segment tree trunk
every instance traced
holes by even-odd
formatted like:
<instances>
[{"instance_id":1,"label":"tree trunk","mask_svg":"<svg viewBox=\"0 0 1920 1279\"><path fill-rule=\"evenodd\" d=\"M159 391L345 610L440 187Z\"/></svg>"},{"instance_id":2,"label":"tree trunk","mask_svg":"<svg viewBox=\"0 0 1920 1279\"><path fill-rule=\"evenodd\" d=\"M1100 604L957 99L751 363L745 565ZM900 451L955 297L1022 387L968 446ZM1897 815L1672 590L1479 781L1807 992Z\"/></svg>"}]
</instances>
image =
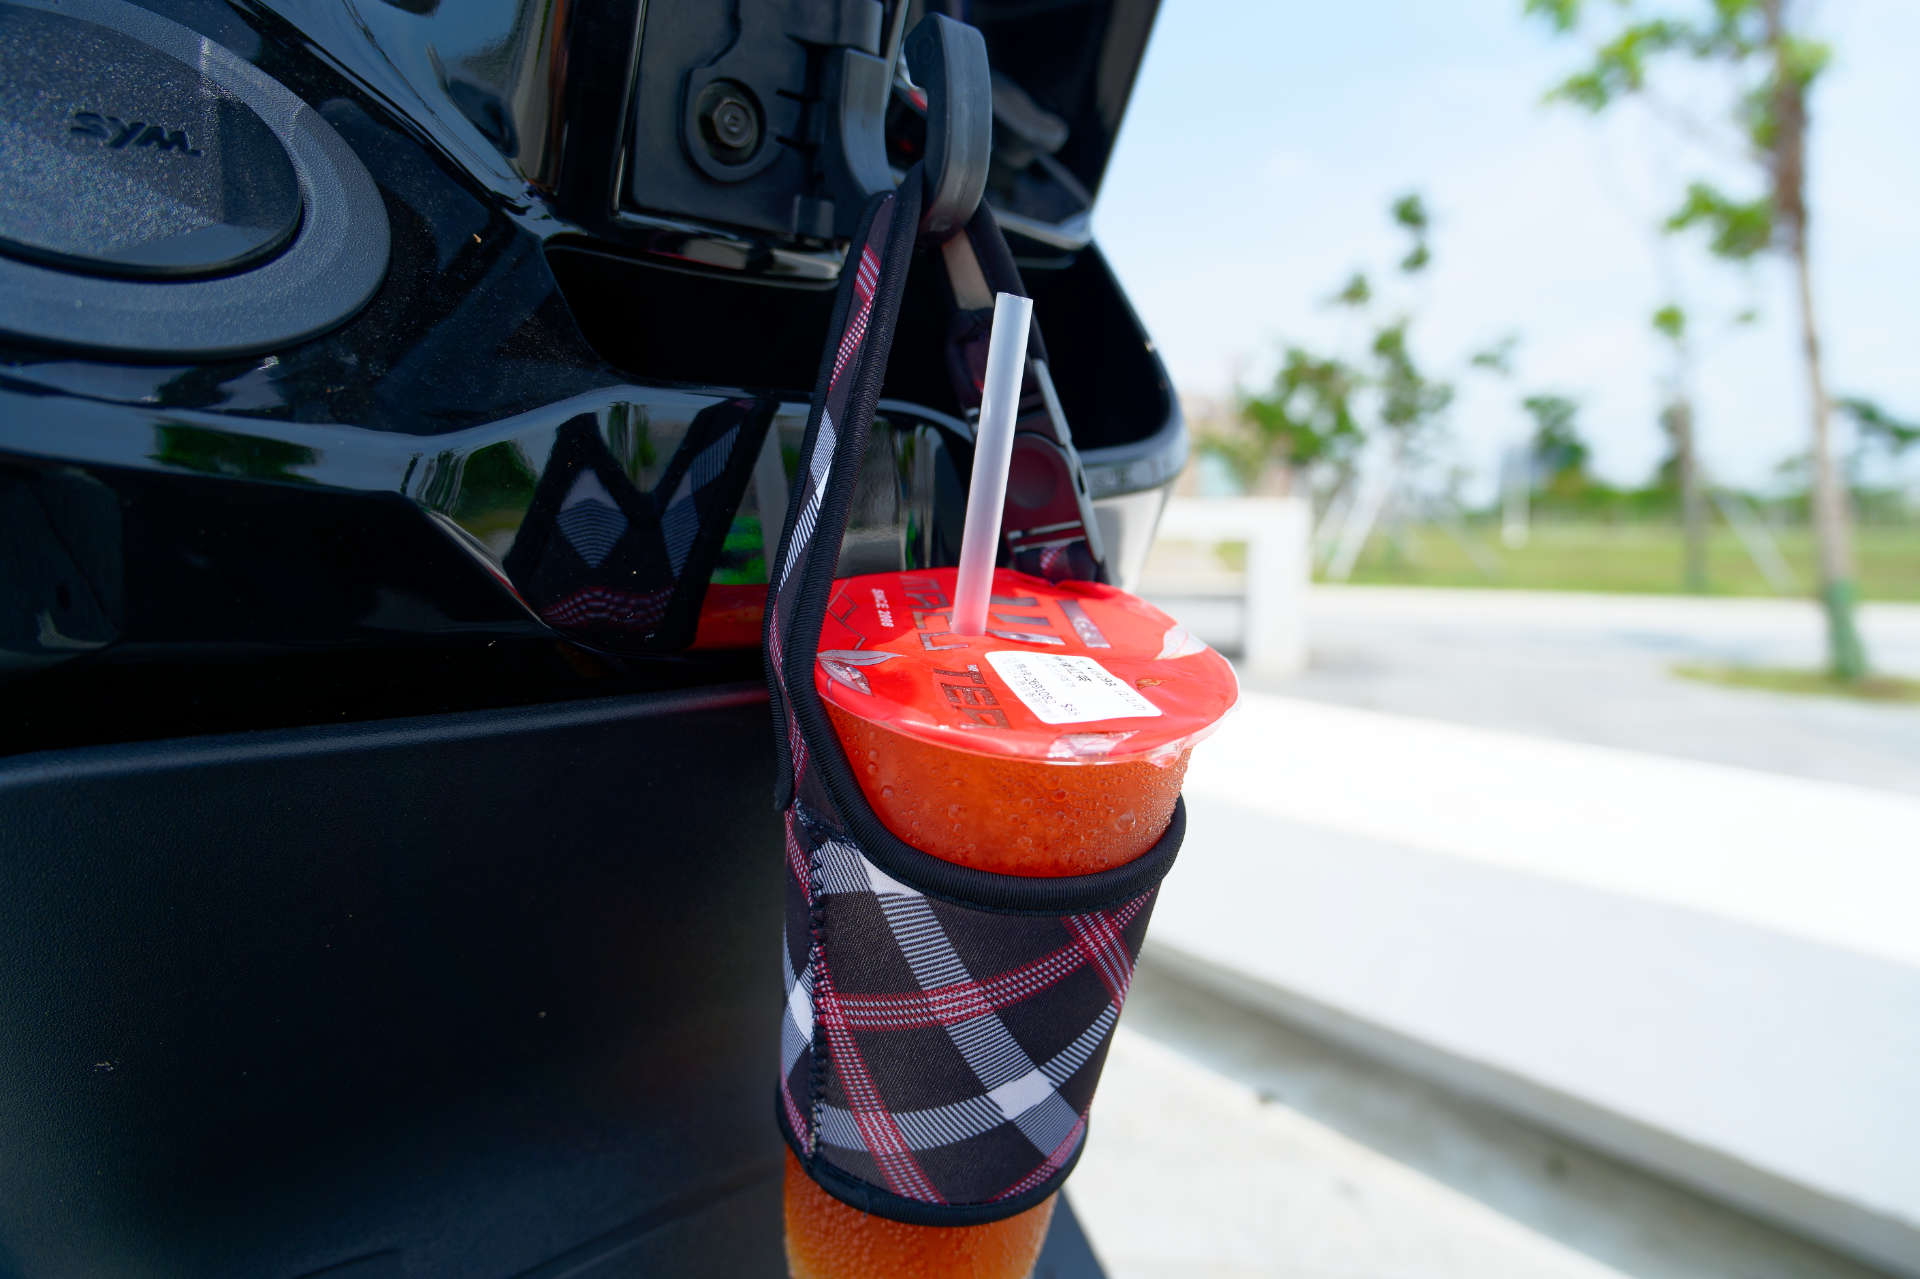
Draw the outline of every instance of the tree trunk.
<instances>
[{"instance_id":1,"label":"tree trunk","mask_svg":"<svg viewBox=\"0 0 1920 1279\"><path fill-rule=\"evenodd\" d=\"M1855 616L1857 589L1854 578L1850 503L1832 454L1830 405L1825 390L1818 331L1813 308L1810 269L1803 235L1794 252L1807 374L1813 409L1814 464L1813 513L1818 546L1820 592L1827 619L1829 668L1836 678L1847 681L1860 679L1867 671L1867 659Z\"/></svg>"},{"instance_id":2,"label":"tree trunk","mask_svg":"<svg viewBox=\"0 0 1920 1279\"><path fill-rule=\"evenodd\" d=\"M1252 487L1252 495L1286 497L1293 493L1296 481L1296 468L1286 458L1270 458L1261 468Z\"/></svg>"},{"instance_id":3,"label":"tree trunk","mask_svg":"<svg viewBox=\"0 0 1920 1279\"><path fill-rule=\"evenodd\" d=\"M1682 506L1684 555L1684 585L1687 593L1704 594L1708 589L1707 560L1707 517L1706 500L1699 469L1693 429L1691 400L1682 392L1673 402L1670 409Z\"/></svg>"},{"instance_id":4,"label":"tree trunk","mask_svg":"<svg viewBox=\"0 0 1920 1279\"><path fill-rule=\"evenodd\" d=\"M1773 102L1775 133L1772 150L1774 204L1795 269L1805 363L1812 411L1814 473L1812 502L1819 557L1820 592L1827 619L1829 669L1836 679L1854 681L1866 674L1867 660L1855 617L1856 591L1847 494L1834 462L1830 438L1831 413L1823 374L1819 333L1815 315L1809 254L1809 219L1805 196L1806 95L1804 84L1795 78L1787 56L1783 0L1764 0L1764 12L1773 63Z\"/></svg>"}]
</instances>

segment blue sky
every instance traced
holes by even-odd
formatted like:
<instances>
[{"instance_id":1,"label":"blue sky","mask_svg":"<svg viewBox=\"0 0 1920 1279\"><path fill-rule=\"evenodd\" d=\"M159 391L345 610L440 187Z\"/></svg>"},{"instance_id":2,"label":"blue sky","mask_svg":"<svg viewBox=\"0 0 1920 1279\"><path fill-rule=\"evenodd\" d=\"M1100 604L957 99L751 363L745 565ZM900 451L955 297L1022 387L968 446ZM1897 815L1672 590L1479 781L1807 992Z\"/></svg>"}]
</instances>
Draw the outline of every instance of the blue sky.
<instances>
[{"instance_id":1,"label":"blue sky","mask_svg":"<svg viewBox=\"0 0 1920 1279\"><path fill-rule=\"evenodd\" d=\"M1095 230L1182 390L1216 395L1269 377L1280 342L1293 340L1326 350L1357 339L1352 323L1321 303L1353 270L1390 264L1400 244L1384 213L1394 194L1419 189L1436 221L1432 277L1402 302L1416 309L1416 353L1443 372L1509 331L1522 334L1515 384L1465 383L1451 422L1451 459L1488 478L1503 447L1525 435L1519 392L1553 390L1578 397L1598 470L1621 481L1643 479L1663 452L1654 413L1663 357L1647 318L1676 284L1700 331L1696 408L1706 466L1729 483L1766 484L1777 461L1806 447L1807 418L1793 297L1784 267L1768 261L1745 273L1707 264L1691 245L1671 244L1663 256L1649 227L1677 201L1687 179L1715 164L1633 107L1604 120L1538 105L1544 89L1579 60L1579 47L1518 20L1519 0L1347 0L1336 4L1165 0L1099 203ZM1833 392L1868 394L1909 418L1920 417L1920 80L1920 0L1815 0L1814 21L1838 53L1813 102L1815 266ZM1708 112L1707 85L1686 82L1673 91ZM1757 305L1761 321L1738 329L1729 318Z\"/></svg>"}]
</instances>

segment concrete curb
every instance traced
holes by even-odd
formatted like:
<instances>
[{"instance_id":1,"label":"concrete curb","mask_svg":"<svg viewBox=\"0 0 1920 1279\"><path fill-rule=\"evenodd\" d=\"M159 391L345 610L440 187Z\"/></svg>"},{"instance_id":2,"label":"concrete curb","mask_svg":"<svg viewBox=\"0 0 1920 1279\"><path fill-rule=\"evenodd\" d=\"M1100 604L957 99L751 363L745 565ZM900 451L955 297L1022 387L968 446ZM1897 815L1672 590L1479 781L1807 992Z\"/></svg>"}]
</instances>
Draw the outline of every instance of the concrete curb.
<instances>
[{"instance_id":1,"label":"concrete curb","mask_svg":"<svg viewBox=\"0 0 1920 1279\"><path fill-rule=\"evenodd\" d=\"M1326 1040L1608 1154L1865 1261L1904 1276L1920 1277L1920 1233L1911 1224L1868 1210L1486 1062L1474 1060L1153 939L1141 957L1141 964L1157 967L1277 1023Z\"/></svg>"}]
</instances>

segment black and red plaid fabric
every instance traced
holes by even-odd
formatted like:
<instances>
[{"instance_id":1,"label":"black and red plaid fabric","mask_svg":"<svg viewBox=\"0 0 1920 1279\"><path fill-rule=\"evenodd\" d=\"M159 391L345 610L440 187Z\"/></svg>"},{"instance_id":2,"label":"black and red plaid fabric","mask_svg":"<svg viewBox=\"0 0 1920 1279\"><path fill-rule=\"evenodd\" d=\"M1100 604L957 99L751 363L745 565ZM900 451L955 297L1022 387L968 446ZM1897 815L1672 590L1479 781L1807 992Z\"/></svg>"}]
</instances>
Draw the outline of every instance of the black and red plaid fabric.
<instances>
[{"instance_id":1,"label":"black and red plaid fabric","mask_svg":"<svg viewBox=\"0 0 1920 1279\"><path fill-rule=\"evenodd\" d=\"M1124 867L1094 875L1041 880L997 875L940 861L894 838L866 805L813 687L818 640L860 461L864 454L919 220L918 169L895 192L875 198L849 252L769 594L765 643L786 817L785 995L776 1111L782 1132L811 1177L838 1198L870 1213L923 1224L972 1224L1012 1216L1055 1192L1085 1146L1090 1105L1160 882L1177 853L1184 827L1182 807L1155 849Z\"/></svg>"}]
</instances>

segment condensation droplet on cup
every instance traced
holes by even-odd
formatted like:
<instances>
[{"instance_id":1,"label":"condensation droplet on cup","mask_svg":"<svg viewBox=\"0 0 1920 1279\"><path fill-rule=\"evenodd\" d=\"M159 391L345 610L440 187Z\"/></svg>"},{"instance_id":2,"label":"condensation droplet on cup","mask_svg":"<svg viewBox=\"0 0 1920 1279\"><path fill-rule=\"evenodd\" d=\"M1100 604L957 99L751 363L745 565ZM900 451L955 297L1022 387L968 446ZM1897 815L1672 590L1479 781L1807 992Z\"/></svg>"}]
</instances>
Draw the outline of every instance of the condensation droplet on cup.
<instances>
[{"instance_id":1,"label":"condensation droplet on cup","mask_svg":"<svg viewBox=\"0 0 1920 1279\"><path fill-rule=\"evenodd\" d=\"M891 786L883 786L881 792L883 799L892 799L895 795L895 789Z\"/></svg>"},{"instance_id":2,"label":"condensation droplet on cup","mask_svg":"<svg viewBox=\"0 0 1920 1279\"><path fill-rule=\"evenodd\" d=\"M1114 825L1116 830L1123 834L1132 832L1137 823L1137 819L1133 811L1129 810L1121 813L1115 818Z\"/></svg>"}]
</instances>

